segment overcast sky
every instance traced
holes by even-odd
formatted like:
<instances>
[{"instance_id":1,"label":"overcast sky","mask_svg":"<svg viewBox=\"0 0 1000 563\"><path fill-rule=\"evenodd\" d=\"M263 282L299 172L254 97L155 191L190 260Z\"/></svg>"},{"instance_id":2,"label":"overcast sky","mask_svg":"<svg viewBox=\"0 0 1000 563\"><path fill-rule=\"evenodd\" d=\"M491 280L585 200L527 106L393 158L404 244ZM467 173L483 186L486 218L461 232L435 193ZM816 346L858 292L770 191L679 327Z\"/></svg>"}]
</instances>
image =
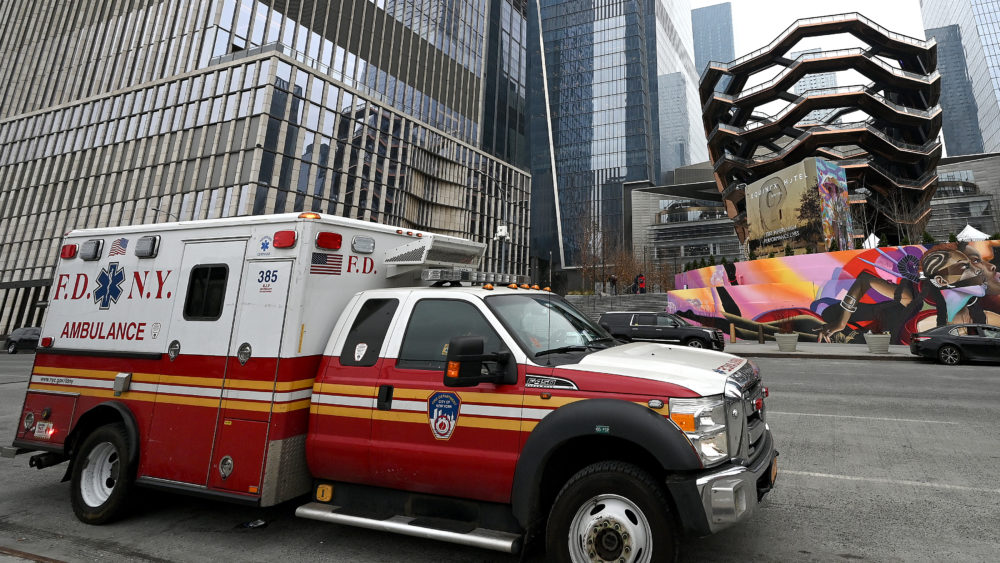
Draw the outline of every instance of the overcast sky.
<instances>
[{"instance_id":1,"label":"overcast sky","mask_svg":"<svg viewBox=\"0 0 1000 563\"><path fill-rule=\"evenodd\" d=\"M889 30L923 39L924 35L919 0L839 0L832 2L820 2L813 0L731 0L733 20L736 58L768 44L797 19L850 12L858 12ZM797 49L817 47L828 49L842 47L838 41L827 41L828 45L818 43L814 40L804 40ZM722 3L717 0L691 0L691 9Z\"/></svg>"}]
</instances>

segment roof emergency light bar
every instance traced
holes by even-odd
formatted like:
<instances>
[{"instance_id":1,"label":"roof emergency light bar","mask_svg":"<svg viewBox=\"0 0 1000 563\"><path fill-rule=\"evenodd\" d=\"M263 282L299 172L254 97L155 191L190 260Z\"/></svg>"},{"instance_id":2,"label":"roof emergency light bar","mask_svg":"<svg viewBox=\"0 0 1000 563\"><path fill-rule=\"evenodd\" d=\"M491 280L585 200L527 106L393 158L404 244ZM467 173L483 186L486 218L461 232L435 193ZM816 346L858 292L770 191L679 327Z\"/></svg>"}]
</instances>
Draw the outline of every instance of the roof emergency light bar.
<instances>
[{"instance_id":1,"label":"roof emergency light bar","mask_svg":"<svg viewBox=\"0 0 1000 563\"><path fill-rule=\"evenodd\" d=\"M529 280L528 276L503 273L479 272L464 268L428 268L421 271L421 279L425 281L485 283L502 285L511 284L528 284Z\"/></svg>"}]
</instances>

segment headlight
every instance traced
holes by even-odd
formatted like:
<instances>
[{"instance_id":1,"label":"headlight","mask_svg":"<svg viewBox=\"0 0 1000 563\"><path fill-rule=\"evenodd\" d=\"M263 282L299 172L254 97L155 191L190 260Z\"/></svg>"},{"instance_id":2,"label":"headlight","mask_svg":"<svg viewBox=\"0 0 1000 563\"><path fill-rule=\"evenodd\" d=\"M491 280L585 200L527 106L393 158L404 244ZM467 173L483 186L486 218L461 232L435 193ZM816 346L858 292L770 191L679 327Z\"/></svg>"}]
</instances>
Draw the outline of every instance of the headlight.
<instances>
[{"instance_id":1,"label":"headlight","mask_svg":"<svg viewBox=\"0 0 1000 563\"><path fill-rule=\"evenodd\" d=\"M669 416L685 433L694 446L706 468L728 459L728 443L726 421L725 404L722 395L695 399L673 398L669 400Z\"/></svg>"}]
</instances>

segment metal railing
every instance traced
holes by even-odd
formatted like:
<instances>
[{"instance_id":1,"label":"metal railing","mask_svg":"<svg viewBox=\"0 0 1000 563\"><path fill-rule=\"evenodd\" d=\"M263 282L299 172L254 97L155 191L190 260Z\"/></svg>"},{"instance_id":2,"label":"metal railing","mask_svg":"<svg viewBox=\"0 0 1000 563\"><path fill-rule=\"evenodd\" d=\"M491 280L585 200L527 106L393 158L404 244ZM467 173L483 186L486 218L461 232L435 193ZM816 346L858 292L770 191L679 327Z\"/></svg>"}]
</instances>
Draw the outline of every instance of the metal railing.
<instances>
[{"instance_id":1,"label":"metal railing","mask_svg":"<svg viewBox=\"0 0 1000 563\"><path fill-rule=\"evenodd\" d=\"M800 27L819 24L843 22L857 20L870 28L895 41L927 49L936 44L934 39L923 40L891 31L857 12L839 14L798 19L767 45L727 63L711 61L702 74L702 78L714 64L717 68L727 71L732 68L738 66L772 51Z\"/></svg>"}]
</instances>

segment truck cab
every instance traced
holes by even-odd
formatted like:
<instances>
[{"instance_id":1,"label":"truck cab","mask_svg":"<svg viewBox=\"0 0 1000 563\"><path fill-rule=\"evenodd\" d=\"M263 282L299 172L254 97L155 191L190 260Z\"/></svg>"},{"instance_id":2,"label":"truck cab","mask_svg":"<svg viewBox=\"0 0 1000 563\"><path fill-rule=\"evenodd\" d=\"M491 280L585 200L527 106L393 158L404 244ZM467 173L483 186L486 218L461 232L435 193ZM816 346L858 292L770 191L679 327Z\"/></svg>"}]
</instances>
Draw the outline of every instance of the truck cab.
<instances>
[{"instance_id":1,"label":"truck cab","mask_svg":"<svg viewBox=\"0 0 1000 563\"><path fill-rule=\"evenodd\" d=\"M514 285L507 287L450 287L364 291L355 297L331 338L314 388L306 452L310 471L315 478L314 501L297 510L304 517L406 533L424 529L417 522L454 513L456 521L433 532L443 539L505 551L517 551L524 531L540 528L555 560L618 560L637 549L671 552L677 542L672 530L704 536L746 518L774 482L776 452L767 424L763 388L757 369L748 361L723 353L645 342L623 344L555 294ZM358 497L371 504L378 497L387 517L365 519L356 515ZM585 547L596 542L605 547L592 553Z\"/></svg>"}]
</instances>

